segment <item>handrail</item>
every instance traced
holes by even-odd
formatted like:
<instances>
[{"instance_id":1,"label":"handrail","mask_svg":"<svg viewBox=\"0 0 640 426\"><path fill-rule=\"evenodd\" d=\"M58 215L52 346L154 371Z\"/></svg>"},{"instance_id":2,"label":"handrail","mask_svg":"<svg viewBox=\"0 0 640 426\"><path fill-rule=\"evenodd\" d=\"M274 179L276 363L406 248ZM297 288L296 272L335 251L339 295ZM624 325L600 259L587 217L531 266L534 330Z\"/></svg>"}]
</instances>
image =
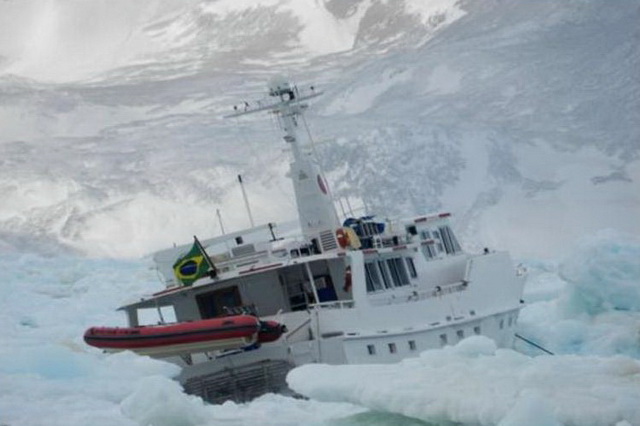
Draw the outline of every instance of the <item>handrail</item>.
<instances>
[{"instance_id":1,"label":"handrail","mask_svg":"<svg viewBox=\"0 0 640 426\"><path fill-rule=\"evenodd\" d=\"M317 309L315 308L322 309L352 309L355 305L355 300L337 300L335 301L322 302L311 305L312 308Z\"/></svg>"},{"instance_id":2,"label":"handrail","mask_svg":"<svg viewBox=\"0 0 640 426\"><path fill-rule=\"evenodd\" d=\"M419 293L415 292L413 296L410 296L410 300L412 299L417 301L418 300L428 299L463 291L468 287L468 281L463 280L457 282L445 284L437 286L433 289L428 291Z\"/></svg>"},{"instance_id":3,"label":"handrail","mask_svg":"<svg viewBox=\"0 0 640 426\"><path fill-rule=\"evenodd\" d=\"M285 340L289 341L289 338L295 334L311 322L311 318L308 318L295 328L291 331L285 335Z\"/></svg>"}]
</instances>

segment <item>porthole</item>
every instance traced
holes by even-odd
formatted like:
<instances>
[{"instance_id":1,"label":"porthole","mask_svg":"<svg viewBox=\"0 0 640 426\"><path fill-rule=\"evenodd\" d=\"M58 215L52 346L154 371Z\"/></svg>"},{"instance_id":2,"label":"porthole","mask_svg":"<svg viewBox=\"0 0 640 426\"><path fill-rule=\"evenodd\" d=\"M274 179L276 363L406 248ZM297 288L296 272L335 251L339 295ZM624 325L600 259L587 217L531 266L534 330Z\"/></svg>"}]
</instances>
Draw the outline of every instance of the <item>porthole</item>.
<instances>
[{"instance_id":1,"label":"porthole","mask_svg":"<svg viewBox=\"0 0 640 426\"><path fill-rule=\"evenodd\" d=\"M443 346L447 345L448 341L447 335L445 334L441 334L440 337L440 342L441 346Z\"/></svg>"}]
</instances>

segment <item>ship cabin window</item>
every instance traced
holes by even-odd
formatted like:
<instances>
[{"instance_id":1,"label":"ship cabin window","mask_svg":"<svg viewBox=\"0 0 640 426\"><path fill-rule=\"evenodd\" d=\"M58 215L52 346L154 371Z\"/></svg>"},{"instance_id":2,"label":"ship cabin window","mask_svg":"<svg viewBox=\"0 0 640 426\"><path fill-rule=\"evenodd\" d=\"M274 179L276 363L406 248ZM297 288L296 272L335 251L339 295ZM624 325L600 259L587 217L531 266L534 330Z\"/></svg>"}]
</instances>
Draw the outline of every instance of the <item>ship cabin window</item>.
<instances>
[{"instance_id":1,"label":"ship cabin window","mask_svg":"<svg viewBox=\"0 0 640 426\"><path fill-rule=\"evenodd\" d=\"M425 258L430 259L435 258L437 255L436 246L435 248L436 241L432 237L430 230L421 230L420 233L422 240L423 240L422 249Z\"/></svg>"},{"instance_id":2,"label":"ship cabin window","mask_svg":"<svg viewBox=\"0 0 640 426\"><path fill-rule=\"evenodd\" d=\"M456 334L458 339L458 340L462 340L464 337L464 330L457 330Z\"/></svg>"},{"instance_id":3,"label":"ship cabin window","mask_svg":"<svg viewBox=\"0 0 640 426\"><path fill-rule=\"evenodd\" d=\"M405 266L401 258L392 258L387 260L387 264L391 273L391 275L396 286L400 286L409 285L410 283Z\"/></svg>"},{"instance_id":4,"label":"ship cabin window","mask_svg":"<svg viewBox=\"0 0 640 426\"><path fill-rule=\"evenodd\" d=\"M501 318L499 324L499 328L502 329L504 328L504 320L505 319Z\"/></svg>"},{"instance_id":5,"label":"ship cabin window","mask_svg":"<svg viewBox=\"0 0 640 426\"><path fill-rule=\"evenodd\" d=\"M374 292L378 291L383 290L383 288L377 266L374 262L365 263L365 267L366 283L367 292Z\"/></svg>"},{"instance_id":6,"label":"ship cabin window","mask_svg":"<svg viewBox=\"0 0 640 426\"><path fill-rule=\"evenodd\" d=\"M209 292L196 296L196 300L200 311L201 317L204 319L213 318L223 316L228 314L230 309L236 308L242 306L242 302L239 291L237 286L235 286Z\"/></svg>"},{"instance_id":7,"label":"ship cabin window","mask_svg":"<svg viewBox=\"0 0 640 426\"><path fill-rule=\"evenodd\" d=\"M433 243L428 243L424 245L423 244L422 249L424 254L427 259L432 259L436 257L437 255L436 249Z\"/></svg>"},{"instance_id":8,"label":"ship cabin window","mask_svg":"<svg viewBox=\"0 0 640 426\"><path fill-rule=\"evenodd\" d=\"M416 278L417 276L417 272L415 268L415 264L414 263L413 258L409 257L408 256L405 260L408 268L409 274L411 277L412 278Z\"/></svg>"},{"instance_id":9,"label":"ship cabin window","mask_svg":"<svg viewBox=\"0 0 640 426\"><path fill-rule=\"evenodd\" d=\"M444 252L444 247L442 243L441 236L439 232L440 231L434 230L432 232L433 238L434 238L438 254Z\"/></svg>"},{"instance_id":10,"label":"ship cabin window","mask_svg":"<svg viewBox=\"0 0 640 426\"><path fill-rule=\"evenodd\" d=\"M389 343L388 345L389 351L392 355L393 354L397 353L397 348L395 343Z\"/></svg>"},{"instance_id":11,"label":"ship cabin window","mask_svg":"<svg viewBox=\"0 0 640 426\"><path fill-rule=\"evenodd\" d=\"M439 232L441 240L444 246L444 248L447 254L453 254L462 251L460 246L454 234L449 226L445 226L439 227Z\"/></svg>"},{"instance_id":12,"label":"ship cabin window","mask_svg":"<svg viewBox=\"0 0 640 426\"><path fill-rule=\"evenodd\" d=\"M513 324L513 319L510 315L508 318L508 325L510 328Z\"/></svg>"},{"instance_id":13,"label":"ship cabin window","mask_svg":"<svg viewBox=\"0 0 640 426\"><path fill-rule=\"evenodd\" d=\"M393 288L393 285L388 271L385 265L384 261L380 260L377 263L381 272L382 277L384 282L385 289L389 289Z\"/></svg>"},{"instance_id":14,"label":"ship cabin window","mask_svg":"<svg viewBox=\"0 0 640 426\"><path fill-rule=\"evenodd\" d=\"M402 257L381 260L371 261L365 263L365 275L367 292L371 293L403 286L410 285L409 273L413 277L418 276L411 258L406 259L406 264ZM407 266L408 264L409 272L407 272Z\"/></svg>"},{"instance_id":15,"label":"ship cabin window","mask_svg":"<svg viewBox=\"0 0 640 426\"><path fill-rule=\"evenodd\" d=\"M370 355L374 355L376 354L376 350L375 345L371 344L370 344L368 345L367 346L368 354Z\"/></svg>"},{"instance_id":16,"label":"ship cabin window","mask_svg":"<svg viewBox=\"0 0 640 426\"><path fill-rule=\"evenodd\" d=\"M447 334L442 334L439 336L440 340L440 345L443 347L447 345L448 341L448 339Z\"/></svg>"},{"instance_id":17,"label":"ship cabin window","mask_svg":"<svg viewBox=\"0 0 640 426\"><path fill-rule=\"evenodd\" d=\"M154 325L166 323L173 323L177 321L175 310L173 306L162 306L158 308L140 308L136 310L138 321L137 325Z\"/></svg>"},{"instance_id":18,"label":"ship cabin window","mask_svg":"<svg viewBox=\"0 0 640 426\"><path fill-rule=\"evenodd\" d=\"M308 256L311 254L312 254L310 246L301 246L300 249L300 255L303 256Z\"/></svg>"},{"instance_id":19,"label":"ship cabin window","mask_svg":"<svg viewBox=\"0 0 640 426\"><path fill-rule=\"evenodd\" d=\"M416 342L413 340L409 340L408 343L409 349L410 351L414 351L417 350Z\"/></svg>"},{"instance_id":20,"label":"ship cabin window","mask_svg":"<svg viewBox=\"0 0 640 426\"><path fill-rule=\"evenodd\" d=\"M481 330L480 326L476 326L473 328L474 334L479 335L481 334Z\"/></svg>"}]
</instances>

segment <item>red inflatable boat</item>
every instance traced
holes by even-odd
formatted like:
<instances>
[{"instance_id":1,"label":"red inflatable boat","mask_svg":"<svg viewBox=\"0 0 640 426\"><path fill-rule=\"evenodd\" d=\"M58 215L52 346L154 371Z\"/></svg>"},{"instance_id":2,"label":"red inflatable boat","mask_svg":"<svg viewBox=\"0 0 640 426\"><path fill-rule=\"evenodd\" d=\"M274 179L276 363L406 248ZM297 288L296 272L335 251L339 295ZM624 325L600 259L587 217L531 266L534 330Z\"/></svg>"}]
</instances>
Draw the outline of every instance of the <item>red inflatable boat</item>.
<instances>
[{"instance_id":1,"label":"red inflatable boat","mask_svg":"<svg viewBox=\"0 0 640 426\"><path fill-rule=\"evenodd\" d=\"M180 323L123 328L117 327L93 327L87 330L84 335L85 342L92 346L109 351L131 350L140 354L162 357L199 352L242 348L258 343L264 343L276 340L286 331L285 327L274 321L261 321L252 315L238 315L234 316Z\"/></svg>"}]
</instances>

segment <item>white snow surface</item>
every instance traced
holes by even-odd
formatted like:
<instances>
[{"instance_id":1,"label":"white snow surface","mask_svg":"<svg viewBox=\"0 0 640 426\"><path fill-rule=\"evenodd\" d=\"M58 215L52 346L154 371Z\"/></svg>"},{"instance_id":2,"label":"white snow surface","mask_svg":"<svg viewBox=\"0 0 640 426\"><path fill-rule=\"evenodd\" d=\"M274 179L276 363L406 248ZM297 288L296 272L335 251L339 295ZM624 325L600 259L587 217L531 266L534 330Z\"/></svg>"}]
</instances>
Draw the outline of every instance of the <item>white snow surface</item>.
<instances>
[{"instance_id":1,"label":"white snow surface","mask_svg":"<svg viewBox=\"0 0 640 426\"><path fill-rule=\"evenodd\" d=\"M613 425L622 420L635 424L640 423L640 409L637 403L640 398L640 362L626 357L608 358L568 355L529 357L511 350L497 350L493 341L483 336L472 336L453 347L423 352L419 358L405 360L398 364L388 365L335 366L311 364L300 367L288 374L287 381L292 389L315 400L334 402L344 401L364 406L372 410L392 412L434 423L447 421L483 425L529 425L544 426L577 425L590 426Z\"/></svg>"}]
</instances>

